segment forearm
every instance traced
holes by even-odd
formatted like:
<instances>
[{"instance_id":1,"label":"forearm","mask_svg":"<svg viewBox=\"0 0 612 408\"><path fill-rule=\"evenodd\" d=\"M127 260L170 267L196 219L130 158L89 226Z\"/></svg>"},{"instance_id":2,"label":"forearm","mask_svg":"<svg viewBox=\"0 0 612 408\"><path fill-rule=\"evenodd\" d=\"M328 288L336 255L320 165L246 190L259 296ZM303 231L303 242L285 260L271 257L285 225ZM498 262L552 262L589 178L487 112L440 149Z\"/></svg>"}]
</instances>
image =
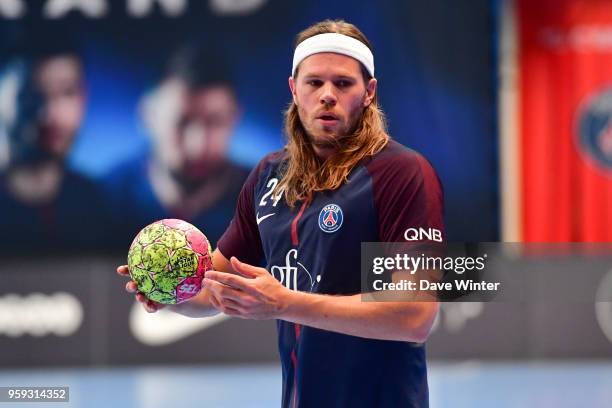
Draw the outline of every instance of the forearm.
<instances>
[{"instance_id":1,"label":"forearm","mask_svg":"<svg viewBox=\"0 0 612 408\"><path fill-rule=\"evenodd\" d=\"M438 302L363 302L360 294L349 296L335 296L314 294L294 291L288 296L286 309L282 314L280 319L312 327L366 338L418 342L424 342L428 335L438 310Z\"/></svg>"}]
</instances>

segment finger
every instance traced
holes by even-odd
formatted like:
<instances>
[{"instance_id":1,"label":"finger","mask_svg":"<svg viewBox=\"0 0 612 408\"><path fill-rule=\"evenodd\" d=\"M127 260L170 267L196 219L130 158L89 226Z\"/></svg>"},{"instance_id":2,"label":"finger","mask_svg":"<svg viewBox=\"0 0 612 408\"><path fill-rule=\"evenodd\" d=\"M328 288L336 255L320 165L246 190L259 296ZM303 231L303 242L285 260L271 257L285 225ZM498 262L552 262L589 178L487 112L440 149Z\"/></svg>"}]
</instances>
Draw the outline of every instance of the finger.
<instances>
[{"instance_id":1,"label":"finger","mask_svg":"<svg viewBox=\"0 0 612 408\"><path fill-rule=\"evenodd\" d=\"M242 305L234 300L227 298L223 298L221 299L220 300L220 304L223 306L231 308L236 310L243 314L244 311Z\"/></svg>"},{"instance_id":2,"label":"finger","mask_svg":"<svg viewBox=\"0 0 612 408\"><path fill-rule=\"evenodd\" d=\"M241 313L237 306L232 304L232 301L228 299L222 300L218 299L214 294L210 298L211 304L218 310L225 314L235 316L239 316Z\"/></svg>"},{"instance_id":3,"label":"finger","mask_svg":"<svg viewBox=\"0 0 612 408\"><path fill-rule=\"evenodd\" d=\"M235 271L246 277L253 278L258 276L262 274L262 269L242 262L238 260L235 256L231 256L230 261L232 266Z\"/></svg>"},{"instance_id":4,"label":"finger","mask_svg":"<svg viewBox=\"0 0 612 408\"><path fill-rule=\"evenodd\" d=\"M203 281L203 285L205 285L217 298L220 302L223 299L230 299L236 302L242 303L246 300L245 297L247 296L252 299L252 297L247 295L244 291L238 290L232 287L218 282L214 280L205 278Z\"/></svg>"},{"instance_id":5,"label":"finger","mask_svg":"<svg viewBox=\"0 0 612 408\"><path fill-rule=\"evenodd\" d=\"M214 294L211 294L210 298L210 302L215 308L220 310L221 308L221 306L219 302Z\"/></svg>"},{"instance_id":6,"label":"finger","mask_svg":"<svg viewBox=\"0 0 612 408\"><path fill-rule=\"evenodd\" d=\"M252 287L253 280L228 273L216 271L207 271L205 274L205 280L208 280L207 284L213 284L213 282L220 283L253 295L254 295L258 292Z\"/></svg>"},{"instance_id":7,"label":"finger","mask_svg":"<svg viewBox=\"0 0 612 408\"><path fill-rule=\"evenodd\" d=\"M155 307L149 304L149 302L147 302L143 304L144 309L149 313L155 313L157 311Z\"/></svg>"},{"instance_id":8,"label":"finger","mask_svg":"<svg viewBox=\"0 0 612 408\"><path fill-rule=\"evenodd\" d=\"M127 265L120 265L122 266L118 266L116 270L119 275L125 276L129 276L129 270Z\"/></svg>"},{"instance_id":9,"label":"finger","mask_svg":"<svg viewBox=\"0 0 612 408\"><path fill-rule=\"evenodd\" d=\"M125 286L125 290L130 293L136 293L137 291L137 282L133 281L128 281Z\"/></svg>"},{"instance_id":10,"label":"finger","mask_svg":"<svg viewBox=\"0 0 612 408\"><path fill-rule=\"evenodd\" d=\"M153 301L151 300L147 300L145 304L144 302L145 309L147 312L152 313L156 312L159 310L164 307L164 305Z\"/></svg>"},{"instance_id":11,"label":"finger","mask_svg":"<svg viewBox=\"0 0 612 408\"><path fill-rule=\"evenodd\" d=\"M225 314L229 316L238 316L238 317L242 316L242 312L239 309L223 305L221 305L221 311Z\"/></svg>"}]
</instances>

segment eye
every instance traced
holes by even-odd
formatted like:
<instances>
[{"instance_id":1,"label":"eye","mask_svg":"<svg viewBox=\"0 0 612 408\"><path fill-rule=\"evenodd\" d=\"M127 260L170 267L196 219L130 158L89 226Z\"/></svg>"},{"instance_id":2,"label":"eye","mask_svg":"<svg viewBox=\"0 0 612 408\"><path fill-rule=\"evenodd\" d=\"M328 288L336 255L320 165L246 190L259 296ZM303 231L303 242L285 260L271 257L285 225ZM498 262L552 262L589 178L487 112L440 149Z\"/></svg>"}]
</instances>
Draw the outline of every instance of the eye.
<instances>
[{"instance_id":1,"label":"eye","mask_svg":"<svg viewBox=\"0 0 612 408\"><path fill-rule=\"evenodd\" d=\"M312 79L307 81L307 84L312 86L317 87L322 85L322 81L316 79Z\"/></svg>"},{"instance_id":2,"label":"eye","mask_svg":"<svg viewBox=\"0 0 612 408\"><path fill-rule=\"evenodd\" d=\"M340 88L344 88L348 87L352 85L351 81L343 79L336 81L336 86Z\"/></svg>"}]
</instances>

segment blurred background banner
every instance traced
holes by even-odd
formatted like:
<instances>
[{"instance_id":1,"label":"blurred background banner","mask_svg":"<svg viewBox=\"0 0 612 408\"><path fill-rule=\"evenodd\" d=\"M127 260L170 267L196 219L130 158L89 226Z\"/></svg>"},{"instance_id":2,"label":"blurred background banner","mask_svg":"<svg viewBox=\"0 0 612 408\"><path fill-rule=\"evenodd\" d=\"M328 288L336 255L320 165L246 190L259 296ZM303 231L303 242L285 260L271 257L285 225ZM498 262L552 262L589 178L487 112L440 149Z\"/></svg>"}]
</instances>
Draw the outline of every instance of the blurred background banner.
<instances>
[{"instance_id":1,"label":"blurred background banner","mask_svg":"<svg viewBox=\"0 0 612 408\"><path fill-rule=\"evenodd\" d=\"M518 4L518 13L520 48L519 66L520 82L520 123L519 148L520 192L522 212L522 240L532 242L603 242L612 240L612 103L612 3L608 1L588 0L536 1L520 0Z\"/></svg>"},{"instance_id":2,"label":"blurred background banner","mask_svg":"<svg viewBox=\"0 0 612 408\"><path fill-rule=\"evenodd\" d=\"M1 57L0 164L4 168L0 205L3 212L2 230L12 231L12 237L3 234L1 248L13 252L35 243L39 249L92 250L127 248L136 232L151 221L166 217L182 218L197 223L215 244L232 214L234 200L249 169L265 154L283 146L282 113L290 100L288 85L294 36L313 22L325 18L343 18L358 25L372 41L375 52L380 96L392 137L424 154L437 170L445 187L447 228L450 240L498 240L495 63L495 4L485 0L460 2L448 8L440 3L388 1L378 3L329 1L323 9L312 1L280 1L84 0L80 1L4 2L0 10Z\"/></svg>"}]
</instances>

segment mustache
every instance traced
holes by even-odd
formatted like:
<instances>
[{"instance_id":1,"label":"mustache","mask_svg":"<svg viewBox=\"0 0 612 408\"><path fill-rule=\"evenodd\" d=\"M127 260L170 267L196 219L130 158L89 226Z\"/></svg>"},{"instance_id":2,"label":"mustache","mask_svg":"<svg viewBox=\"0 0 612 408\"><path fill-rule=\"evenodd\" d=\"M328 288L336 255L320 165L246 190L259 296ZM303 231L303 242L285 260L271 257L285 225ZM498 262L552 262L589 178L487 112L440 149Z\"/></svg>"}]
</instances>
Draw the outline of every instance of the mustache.
<instances>
[{"instance_id":1,"label":"mustache","mask_svg":"<svg viewBox=\"0 0 612 408\"><path fill-rule=\"evenodd\" d=\"M321 109L316 112L314 118L319 118L323 116L331 116L335 118L336 119L341 119L342 117L340 114L326 106L324 109Z\"/></svg>"}]
</instances>

